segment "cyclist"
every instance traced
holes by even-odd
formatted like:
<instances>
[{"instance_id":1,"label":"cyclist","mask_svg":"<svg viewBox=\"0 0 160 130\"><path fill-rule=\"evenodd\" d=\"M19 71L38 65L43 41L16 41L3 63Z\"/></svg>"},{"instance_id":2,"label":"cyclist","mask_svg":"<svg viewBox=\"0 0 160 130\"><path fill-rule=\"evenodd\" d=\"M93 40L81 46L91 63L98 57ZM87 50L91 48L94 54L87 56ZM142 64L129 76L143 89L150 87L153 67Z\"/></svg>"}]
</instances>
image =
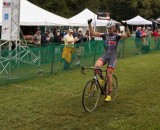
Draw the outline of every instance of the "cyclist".
<instances>
[{"instance_id":1,"label":"cyclist","mask_svg":"<svg viewBox=\"0 0 160 130\"><path fill-rule=\"evenodd\" d=\"M121 38L125 38L130 37L130 32L126 22L125 25L124 23L126 30L126 34L117 34L115 31L115 27L116 27L115 23L110 20L107 25L108 32L104 33L94 32L94 31L91 25L92 19L89 19L88 22L89 30L91 35L93 36L102 37L104 40L104 47L105 51L103 55L99 58L98 59L95 64L95 68L99 68L107 63L108 63L107 70L108 86L109 84L108 88L107 97L106 95L105 101L111 101L112 82L112 75L115 68L115 66L117 59L117 48L118 42L120 39Z\"/></svg>"}]
</instances>

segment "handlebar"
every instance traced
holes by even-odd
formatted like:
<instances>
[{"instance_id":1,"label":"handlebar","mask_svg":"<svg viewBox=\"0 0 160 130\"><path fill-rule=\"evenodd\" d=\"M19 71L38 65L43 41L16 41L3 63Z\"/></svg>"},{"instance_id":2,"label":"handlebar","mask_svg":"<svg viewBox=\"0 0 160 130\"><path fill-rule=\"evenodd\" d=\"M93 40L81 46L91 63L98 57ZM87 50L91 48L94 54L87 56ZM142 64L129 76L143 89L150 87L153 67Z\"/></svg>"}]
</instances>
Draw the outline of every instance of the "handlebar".
<instances>
[{"instance_id":1,"label":"handlebar","mask_svg":"<svg viewBox=\"0 0 160 130\"><path fill-rule=\"evenodd\" d=\"M85 74L84 69L84 67L81 67L81 70L82 74Z\"/></svg>"},{"instance_id":2,"label":"handlebar","mask_svg":"<svg viewBox=\"0 0 160 130\"><path fill-rule=\"evenodd\" d=\"M89 67L81 67L81 70L82 74L87 74L83 71L85 71L85 69L90 69L95 70L95 74L97 70L99 72L101 73L105 71L105 70L100 69L102 68Z\"/></svg>"}]
</instances>

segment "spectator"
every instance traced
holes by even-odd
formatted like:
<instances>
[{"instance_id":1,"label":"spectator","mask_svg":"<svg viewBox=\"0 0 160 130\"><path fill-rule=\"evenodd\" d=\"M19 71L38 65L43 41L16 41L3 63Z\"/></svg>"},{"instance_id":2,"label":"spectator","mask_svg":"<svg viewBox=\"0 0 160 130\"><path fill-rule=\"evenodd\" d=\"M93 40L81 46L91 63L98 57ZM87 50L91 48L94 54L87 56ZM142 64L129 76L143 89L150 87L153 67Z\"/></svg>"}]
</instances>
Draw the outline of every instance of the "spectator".
<instances>
[{"instance_id":1,"label":"spectator","mask_svg":"<svg viewBox=\"0 0 160 130\"><path fill-rule=\"evenodd\" d=\"M47 61L49 53L49 48L47 47L50 41L49 32L47 29L46 32L42 35L41 42L42 47L46 47L42 49L41 52L41 59L42 63L46 63L49 61Z\"/></svg>"},{"instance_id":2,"label":"spectator","mask_svg":"<svg viewBox=\"0 0 160 130\"><path fill-rule=\"evenodd\" d=\"M117 56L118 58L122 58L124 54L125 42L125 38L121 38L119 41L117 49ZM125 34L123 30L118 30L120 31L116 33L119 35L121 35Z\"/></svg>"},{"instance_id":3,"label":"spectator","mask_svg":"<svg viewBox=\"0 0 160 130\"><path fill-rule=\"evenodd\" d=\"M53 35L55 36L57 32L55 31L57 30L54 26L53 31Z\"/></svg>"},{"instance_id":4,"label":"spectator","mask_svg":"<svg viewBox=\"0 0 160 130\"><path fill-rule=\"evenodd\" d=\"M146 35L146 30L144 26L141 32L141 39L144 46L146 43L146 37L147 33Z\"/></svg>"},{"instance_id":5,"label":"spectator","mask_svg":"<svg viewBox=\"0 0 160 130\"><path fill-rule=\"evenodd\" d=\"M86 42L86 37L83 36L82 28L79 28L78 30L78 34L77 35L78 41L75 43L80 43L75 46L77 46L76 49L76 63L74 64L79 65L80 65L80 58L83 54L84 50L84 45L83 44L85 40Z\"/></svg>"},{"instance_id":6,"label":"spectator","mask_svg":"<svg viewBox=\"0 0 160 130\"><path fill-rule=\"evenodd\" d=\"M65 45L63 49L62 57L64 60L64 68L63 66L64 70L68 70L72 59L72 55L74 52L75 51L74 47L74 43L78 41L78 38L73 38L73 29L69 29L68 33L65 37L64 35L64 41Z\"/></svg>"},{"instance_id":7,"label":"spectator","mask_svg":"<svg viewBox=\"0 0 160 130\"><path fill-rule=\"evenodd\" d=\"M156 27L154 31L153 30L153 34L155 45L155 49L158 49L159 48L158 37L159 39L158 29Z\"/></svg>"},{"instance_id":8,"label":"spectator","mask_svg":"<svg viewBox=\"0 0 160 130\"><path fill-rule=\"evenodd\" d=\"M142 49L143 54L144 53L148 53L149 51L149 43L148 38L150 34L149 33L148 29L144 29L146 28L144 26L141 32L142 34L141 39L143 44Z\"/></svg>"},{"instance_id":9,"label":"spectator","mask_svg":"<svg viewBox=\"0 0 160 130\"><path fill-rule=\"evenodd\" d=\"M94 36L90 36L89 31L90 30L86 30L86 32L84 36L86 39L86 41L94 40Z\"/></svg>"},{"instance_id":10,"label":"spectator","mask_svg":"<svg viewBox=\"0 0 160 130\"><path fill-rule=\"evenodd\" d=\"M141 35L142 37L141 28L142 27L138 27L136 31L135 46L136 44L137 54L141 54L142 46Z\"/></svg>"},{"instance_id":11,"label":"spectator","mask_svg":"<svg viewBox=\"0 0 160 130\"><path fill-rule=\"evenodd\" d=\"M140 27L138 27L136 31L136 38L141 38L141 34L142 36L141 32L142 28Z\"/></svg>"},{"instance_id":12,"label":"spectator","mask_svg":"<svg viewBox=\"0 0 160 130\"><path fill-rule=\"evenodd\" d=\"M67 36L67 31L69 31L65 29L61 34L61 36L63 39L66 34Z\"/></svg>"},{"instance_id":13,"label":"spectator","mask_svg":"<svg viewBox=\"0 0 160 130\"><path fill-rule=\"evenodd\" d=\"M48 37L50 38L50 43L54 38L54 36L52 31L49 31Z\"/></svg>"},{"instance_id":14,"label":"spectator","mask_svg":"<svg viewBox=\"0 0 160 130\"><path fill-rule=\"evenodd\" d=\"M36 32L37 33L33 35L32 39L32 43L35 45L40 46L41 44L41 32L39 28Z\"/></svg>"},{"instance_id":15,"label":"spectator","mask_svg":"<svg viewBox=\"0 0 160 130\"><path fill-rule=\"evenodd\" d=\"M89 41L89 30L86 30L86 32L84 36L86 39L86 41Z\"/></svg>"},{"instance_id":16,"label":"spectator","mask_svg":"<svg viewBox=\"0 0 160 130\"><path fill-rule=\"evenodd\" d=\"M84 36L83 35L83 31L81 27L80 29L79 27L77 36L79 40L78 39L77 43L81 43L86 41L88 39Z\"/></svg>"},{"instance_id":17,"label":"spectator","mask_svg":"<svg viewBox=\"0 0 160 130\"><path fill-rule=\"evenodd\" d=\"M75 27L73 31L73 36L74 38L77 37L78 33Z\"/></svg>"},{"instance_id":18,"label":"spectator","mask_svg":"<svg viewBox=\"0 0 160 130\"><path fill-rule=\"evenodd\" d=\"M46 31L42 36L41 40L42 46L44 46L48 45L49 41L50 43L49 31L47 29Z\"/></svg>"},{"instance_id":19,"label":"spectator","mask_svg":"<svg viewBox=\"0 0 160 130\"><path fill-rule=\"evenodd\" d=\"M146 44L149 45L149 38L151 38L151 36L152 32L150 27L148 26L146 30Z\"/></svg>"},{"instance_id":20,"label":"spectator","mask_svg":"<svg viewBox=\"0 0 160 130\"><path fill-rule=\"evenodd\" d=\"M61 30L57 29L55 34L54 37L54 42L57 43L61 43L62 39L61 34L60 36L60 31Z\"/></svg>"}]
</instances>

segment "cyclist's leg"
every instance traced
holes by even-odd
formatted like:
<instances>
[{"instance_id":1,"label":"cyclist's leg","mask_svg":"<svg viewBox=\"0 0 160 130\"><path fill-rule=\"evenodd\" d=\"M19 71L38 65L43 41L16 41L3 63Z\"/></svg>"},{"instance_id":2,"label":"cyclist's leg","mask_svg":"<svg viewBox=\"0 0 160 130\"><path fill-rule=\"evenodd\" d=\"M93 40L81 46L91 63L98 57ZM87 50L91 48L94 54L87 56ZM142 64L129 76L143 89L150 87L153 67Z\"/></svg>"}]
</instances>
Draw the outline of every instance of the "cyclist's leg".
<instances>
[{"instance_id":1,"label":"cyclist's leg","mask_svg":"<svg viewBox=\"0 0 160 130\"><path fill-rule=\"evenodd\" d=\"M99 58L96 62L94 67L97 68L99 68L104 65L103 59L101 58Z\"/></svg>"},{"instance_id":2,"label":"cyclist's leg","mask_svg":"<svg viewBox=\"0 0 160 130\"><path fill-rule=\"evenodd\" d=\"M109 60L108 63L107 72L108 84L109 82L108 94L110 95L112 88L112 75L114 71L115 67L117 61L116 56L112 56Z\"/></svg>"},{"instance_id":3,"label":"cyclist's leg","mask_svg":"<svg viewBox=\"0 0 160 130\"><path fill-rule=\"evenodd\" d=\"M117 59L116 61L116 57L111 57L108 62L107 72L108 86L108 93L107 91L108 95L105 100L106 101L110 101L111 99L111 95L110 97L112 90L112 75L114 71Z\"/></svg>"},{"instance_id":4,"label":"cyclist's leg","mask_svg":"<svg viewBox=\"0 0 160 130\"><path fill-rule=\"evenodd\" d=\"M106 64L107 58L106 54L104 54L99 58L98 59L96 62L94 67L97 68L99 68Z\"/></svg>"},{"instance_id":5,"label":"cyclist's leg","mask_svg":"<svg viewBox=\"0 0 160 130\"><path fill-rule=\"evenodd\" d=\"M99 68L106 64L107 58L105 54L103 54L96 62L94 67L98 69ZM101 73L97 72L96 73L97 74L101 74L98 76L100 76L102 80L103 78L103 77ZM97 70L96 69L96 71L97 71Z\"/></svg>"},{"instance_id":6,"label":"cyclist's leg","mask_svg":"<svg viewBox=\"0 0 160 130\"><path fill-rule=\"evenodd\" d=\"M110 95L112 90L112 75L114 71L114 68L110 67L107 68L107 72L108 86L108 95Z\"/></svg>"}]
</instances>

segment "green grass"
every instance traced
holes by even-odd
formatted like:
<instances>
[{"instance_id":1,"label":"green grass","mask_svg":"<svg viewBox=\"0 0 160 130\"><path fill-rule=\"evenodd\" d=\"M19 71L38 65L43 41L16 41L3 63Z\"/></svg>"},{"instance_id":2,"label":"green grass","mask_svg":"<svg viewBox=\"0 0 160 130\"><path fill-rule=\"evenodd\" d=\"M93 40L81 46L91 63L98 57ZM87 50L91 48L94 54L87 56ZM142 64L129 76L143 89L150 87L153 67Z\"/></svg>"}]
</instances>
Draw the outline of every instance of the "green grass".
<instances>
[{"instance_id":1,"label":"green grass","mask_svg":"<svg viewBox=\"0 0 160 130\"><path fill-rule=\"evenodd\" d=\"M101 97L100 101L96 110L91 113L85 112L82 106L81 99L83 88L86 82L92 77L92 73L88 71L87 75L82 75L80 72L80 68L75 68L71 70L63 72L61 71L53 75L48 76L44 76L34 79L12 84L6 86L0 87L0 129L3 130L73 130L160 130L160 125L159 121L160 117L160 100L159 96L160 88L160 68L159 70L160 64L159 60L160 58L160 52L156 52L144 55L138 55L133 57L127 58L122 59L118 61L117 66L115 73L118 77L119 83L119 90L117 98L114 102L107 103L103 102L104 98L105 97Z\"/></svg>"}]
</instances>

